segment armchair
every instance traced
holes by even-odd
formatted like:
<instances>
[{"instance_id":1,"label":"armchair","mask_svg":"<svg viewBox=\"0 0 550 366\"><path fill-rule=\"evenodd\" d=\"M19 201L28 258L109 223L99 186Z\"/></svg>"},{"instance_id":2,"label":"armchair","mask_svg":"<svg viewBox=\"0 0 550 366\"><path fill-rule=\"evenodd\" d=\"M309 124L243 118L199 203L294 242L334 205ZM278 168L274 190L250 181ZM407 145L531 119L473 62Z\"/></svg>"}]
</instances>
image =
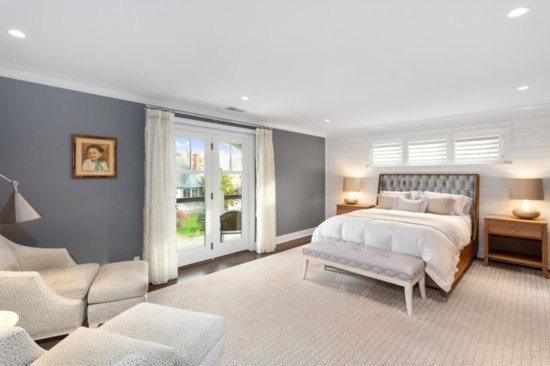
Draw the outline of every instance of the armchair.
<instances>
[{"instance_id":1,"label":"armchair","mask_svg":"<svg viewBox=\"0 0 550 366\"><path fill-rule=\"evenodd\" d=\"M35 248L18 245L0 235L0 302L0 309L15 311L19 316L19 325L24 328L33 339L41 339L69 333L83 324L86 317L86 298L89 289L99 269L99 264L93 263L77 265L65 249Z\"/></svg>"}]
</instances>

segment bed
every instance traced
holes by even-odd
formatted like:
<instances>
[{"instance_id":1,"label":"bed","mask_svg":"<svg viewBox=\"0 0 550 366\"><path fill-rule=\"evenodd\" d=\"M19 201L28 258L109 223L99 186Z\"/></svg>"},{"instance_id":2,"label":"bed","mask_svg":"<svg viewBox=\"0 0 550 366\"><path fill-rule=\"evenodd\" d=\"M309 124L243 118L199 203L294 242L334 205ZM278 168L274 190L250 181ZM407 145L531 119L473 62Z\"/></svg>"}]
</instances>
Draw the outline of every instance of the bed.
<instances>
[{"instance_id":1,"label":"bed","mask_svg":"<svg viewBox=\"0 0 550 366\"><path fill-rule=\"evenodd\" d=\"M334 240L345 244L371 247L422 258L426 264L426 272L429 277L428 284L440 288L444 294L449 294L456 285L477 253L478 237L479 193L479 174L380 174L379 178L377 207L372 209L359 210L329 218L316 228L311 241L324 240ZM431 204L427 214L420 208L417 212L406 205L421 206ZM441 203L446 203L445 213L437 211L445 205Z\"/></svg>"}]
</instances>

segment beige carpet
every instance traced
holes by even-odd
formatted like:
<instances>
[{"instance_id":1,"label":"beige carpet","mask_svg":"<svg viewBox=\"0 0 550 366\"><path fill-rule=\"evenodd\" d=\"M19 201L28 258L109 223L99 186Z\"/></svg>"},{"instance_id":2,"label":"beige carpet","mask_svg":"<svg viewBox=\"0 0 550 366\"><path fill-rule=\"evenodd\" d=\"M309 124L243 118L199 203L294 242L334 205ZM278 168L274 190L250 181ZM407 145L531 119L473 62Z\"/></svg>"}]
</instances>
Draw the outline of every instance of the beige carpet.
<instances>
[{"instance_id":1,"label":"beige carpet","mask_svg":"<svg viewBox=\"0 0 550 366\"><path fill-rule=\"evenodd\" d=\"M476 260L446 303L435 289L427 289L427 300L420 299L419 289L415 287L412 318L407 317L402 288L337 270L323 271L319 265L310 266L307 280L301 280L301 247L287 251L150 293L148 301L177 307L223 315L226 320L225 365L550 365L550 281L543 278L538 271L497 263L484 267Z\"/></svg>"}]
</instances>

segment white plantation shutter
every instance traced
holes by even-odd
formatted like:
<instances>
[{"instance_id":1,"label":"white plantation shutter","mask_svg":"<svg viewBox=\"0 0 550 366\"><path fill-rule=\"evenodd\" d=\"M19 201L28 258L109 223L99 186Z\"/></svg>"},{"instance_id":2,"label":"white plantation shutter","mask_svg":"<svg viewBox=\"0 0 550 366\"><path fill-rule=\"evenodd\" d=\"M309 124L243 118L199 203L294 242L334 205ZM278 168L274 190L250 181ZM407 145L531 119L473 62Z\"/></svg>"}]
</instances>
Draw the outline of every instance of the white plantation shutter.
<instances>
[{"instance_id":1,"label":"white plantation shutter","mask_svg":"<svg viewBox=\"0 0 550 366\"><path fill-rule=\"evenodd\" d=\"M403 141L392 141L373 143L371 146L371 166L380 166L403 165Z\"/></svg>"},{"instance_id":2,"label":"white plantation shutter","mask_svg":"<svg viewBox=\"0 0 550 366\"><path fill-rule=\"evenodd\" d=\"M471 164L494 163L502 163L502 139L501 134L497 133L490 134L473 136L455 136L454 141L454 160L455 164Z\"/></svg>"},{"instance_id":3,"label":"white plantation shutter","mask_svg":"<svg viewBox=\"0 0 550 366\"><path fill-rule=\"evenodd\" d=\"M423 140L409 140L408 145L408 162L412 165L427 165L446 164L448 161L448 142L446 138L441 139Z\"/></svg>"},{"instance_id":4,"label":"white plantation shutter","mask_svg":"<svg viewBox=\"0 0 550 366\"><path fill-rule=\"evenodd\" d=\"M410 136L388 135L384 140L372 141L370 147L370 166L374 167L393 166L407 166L459 164L502 164L509 161L511 152L512 129L508 124L500 128L475 131L474 130L457 132L436 130L424 133L410 133Z\"/></svg>"}]
</instances>

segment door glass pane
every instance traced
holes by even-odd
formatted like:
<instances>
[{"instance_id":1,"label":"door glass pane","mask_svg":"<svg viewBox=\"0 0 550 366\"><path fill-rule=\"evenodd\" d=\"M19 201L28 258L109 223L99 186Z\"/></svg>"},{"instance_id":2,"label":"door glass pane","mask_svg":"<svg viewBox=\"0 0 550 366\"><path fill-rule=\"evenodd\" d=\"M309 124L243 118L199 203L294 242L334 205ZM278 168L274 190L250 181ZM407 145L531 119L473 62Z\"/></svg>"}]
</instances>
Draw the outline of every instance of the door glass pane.
<instances>
[{"instance_id":1,"label":"door glass pane","mask_svg":"<svg viewBox=\"0 0 550 366\"><path fill-rule=\"evenodd\" d=\"M242 239L242 144L219 143L220 179L220 243Z\"/></svg>"},{"instance_id":2,"label":"door glass pane","mask_svg":"<svg viewBox=\"0 0 550 366\"><path fill-rule=\"evenodd\" d=\"M176 211L177 217L176 221L177 229L177 245L178 251L182 251L205 247L204 233L205 229L205 208L204 185L204 174L177 174L177 200Z\"/></svg>"},{"instance_id":3,"label":"door glass pane","mask_svg":"<svg viewBox=\"0 0 550 366\"><path fill-rule=\"evenodd\" d=\"M231 144L231 170L234 171L242 171L242 144Z\"/></svg>"},{"instance_id":4,"label":"door glass pane","mask_svg":"<svg viewBox=\"0 0 550 366\"><path fill-rule=\"evenodd\" d=\"M230 164L231 158L231 151L230 144L228 143L220 143L219 146L219 155L220 169L223 171L227 171L231 170Z\"/></svg>"},{"instance_id":5,"label":"door glass pane","mask_svg":"<svg viewBox=\"0 0 550 366\"><path fill-rule=\"evenodd\" d=\"M178 138L176 140L176 214L177 248L178 252L199 248L205 246L205 196L204 192L205 182L205 141L200 139Z\"/></svg>"}]
</instances>

